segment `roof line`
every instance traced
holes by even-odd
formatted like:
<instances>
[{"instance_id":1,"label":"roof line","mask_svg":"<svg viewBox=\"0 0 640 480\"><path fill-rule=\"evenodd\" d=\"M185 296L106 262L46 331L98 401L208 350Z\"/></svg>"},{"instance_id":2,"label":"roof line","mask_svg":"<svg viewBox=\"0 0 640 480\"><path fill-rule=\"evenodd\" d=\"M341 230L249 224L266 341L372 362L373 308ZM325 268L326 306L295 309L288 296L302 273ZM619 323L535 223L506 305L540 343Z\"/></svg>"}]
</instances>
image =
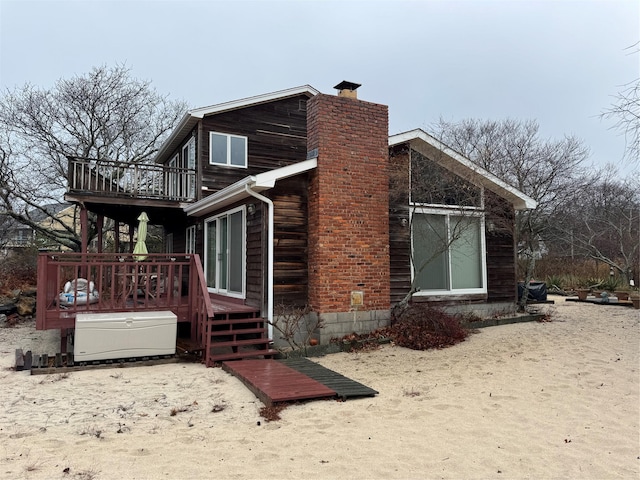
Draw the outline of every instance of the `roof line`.
<instances>
[{"instance_id":1,"label":"roof line","mask_svg":"<svg viewBox=\"0 0 640 480\"><path fill-rule=\"evenodd\" d=\"M167 139L163 143L159 149L154 159L156 163L163 163L171 152L176 148L188 131L194 127L200 119L207 115L222 113L228 111L261 104L298 95L306 94L311 97L321 93L309 85L300 86L259 95L226 102L205 107L188 110L182 117Z\"/></svg>"},{"instance_id":2,"label":"roof line","mask_svg":"<svg viewBox=\"0 0 640 480\"><path fill-rule=\"evenodd\" d=\"M449 157L459 163L470 172L481 177L483 186L506 198L511 201L517 210L523 210L534 209L538 206L536 201L516 188L508 184L493 174L478 165L419 128L409 131L393 135L389 137L389 146L392 146L417 140L419 140L441 151Z\"/></svg>"},{"instance_id":3,"label":"roof line","mask_svg":"<svg viewBox=\"0 0 640 480\"><path fill-rule=\"evenodd\" d=\"M253 190L257 192L269 189L274 187L277 181L297 175L313 169L317 167L317 157L307 160L255 175L248 176L194 203L184 207L185 213L189 216L201 216L229 205L249 196L246 191L245 186L249 186Z\"/></svg>"}]
</instances>

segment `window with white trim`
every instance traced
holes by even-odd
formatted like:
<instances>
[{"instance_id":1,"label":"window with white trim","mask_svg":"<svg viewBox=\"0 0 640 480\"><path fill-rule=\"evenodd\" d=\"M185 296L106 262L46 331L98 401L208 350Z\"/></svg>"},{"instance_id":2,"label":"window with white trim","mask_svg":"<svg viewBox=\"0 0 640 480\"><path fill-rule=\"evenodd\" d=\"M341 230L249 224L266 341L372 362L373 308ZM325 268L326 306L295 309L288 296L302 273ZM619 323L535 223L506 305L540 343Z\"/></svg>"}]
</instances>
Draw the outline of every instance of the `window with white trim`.
<instances>
[{"instance_id":1,"label":"window with white trim","mask_svg":"<svg viewBox=\"0 0 640 480\"><path fill-rule=\"evenodd\" d=\"M173 240L173 233L170 233L166 235L165 240L165 253L174 253Z\"/></svg>"},{"instance_id":2,"label":"window with white trim","mask_svg":"<svg viewBox=\"0 0 640 480\"><path fill-rule=\"evenodd\" d=\"M412 237L413 277L419 294L448 293L455 294L486 293L486 267L484 237L484 226L482 214L461 213L460 211L442 211L418 209L412 214Z\"/></svg>"},{"instance_id":3,"label":"window with white trim","mask_svg":"<svg viewBox=\"0 0 640 480\"><path fill-rule=\"evenodd\" d=\"M185 234L185 253L190 254L194 254L196 246L196 225L187 227Z\"/></svg>"},{"instance_id":4,"label":"window with white trim","mask_svg":"<svg viewBox=\"0 0 640 480\"><path fill-rule=\"evenodd\" d=\"M486 268L483 189L472 182L461 178L415 150L411 150L411 190L410 194L412 265L412 279L418 290L417 295L437 295L486 293Z\"/></svg>"},{"instance_id":5,"label":"window with white trim","mask_svg":"<svg viewBox=\"0 0 640 480\"><path fill-rule=\"evenodd\" d=\"M224 294L235 297L244 298L245 294L245 278L246 244L245 238L246 224L245 207L240 207L235 209L205 220L205 275L208 287L211 292Z\"/></svg>"},{"instance_id":6,"label":"window with white trim","mask_svg":"<svg viewBox=\"0 0 640 480\"><path fill-rule=\"evenodd\" d=\"M210 139L209 160L211 165L224 165L234 167L247 168L247 138L242 136L214 132L210 132Z\"/></svg>"}]
</instances>

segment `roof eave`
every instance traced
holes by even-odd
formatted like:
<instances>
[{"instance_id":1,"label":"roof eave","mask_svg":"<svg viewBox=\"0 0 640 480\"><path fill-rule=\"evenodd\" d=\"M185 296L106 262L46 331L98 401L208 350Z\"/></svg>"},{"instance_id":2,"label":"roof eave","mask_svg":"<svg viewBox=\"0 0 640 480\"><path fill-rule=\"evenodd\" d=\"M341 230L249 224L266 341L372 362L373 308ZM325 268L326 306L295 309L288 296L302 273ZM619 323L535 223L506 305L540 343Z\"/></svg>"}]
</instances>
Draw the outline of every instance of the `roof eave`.
<instances>
[{"instance_id":1,"label":"roof eave","mask_svg":"<svg viewBox=\"0 0 640 480\"><path fill-rule=\"evenodd\" d=\"M456 172L477 183L510 201L516 210L528 210L537 208L537 202L533 199L505 182L425 132L421 129L416 129L391 136L389 138L389 147L406 143L418 147L421 142L444 153L448 158L457 163L458 170ZM444 157L437 159L433 159L446 168L452 170L451 166L452 161L446 162ZM463 172L459 171L462 166Z\"/></svg>"},{"instance_id":2,"label":"roof eave","mask_svg":"<svg viewBox=\"0 0 640 480\"><path fill-rule=\"evenodd\" d=\"M184 210L187 215L200 217L236 203L249 196L246 187L255 192L260 192L274 187L277 181L306 172L317 167L317 157L256 175L246 177L228 186L223 189L192 204L185 206Z\"/></svg>"},{"instance_id":3,"label":"roof eave","mask_svg":"<svg viewBox=\"0 0 640 480\"><path fill-rule=\"evenodd\" d=\"M155 157L155 163L164 163L186 135L191 131L204 116L216 114L247 107L258 105L299 95L305 95L312 97L320 93L319 91L309 85L305 85L297 87L245 98L214 105L210 106L193 109L186 112L178 124L173 130L165 142L164 141Z\"/></svg>"}]
</instances>

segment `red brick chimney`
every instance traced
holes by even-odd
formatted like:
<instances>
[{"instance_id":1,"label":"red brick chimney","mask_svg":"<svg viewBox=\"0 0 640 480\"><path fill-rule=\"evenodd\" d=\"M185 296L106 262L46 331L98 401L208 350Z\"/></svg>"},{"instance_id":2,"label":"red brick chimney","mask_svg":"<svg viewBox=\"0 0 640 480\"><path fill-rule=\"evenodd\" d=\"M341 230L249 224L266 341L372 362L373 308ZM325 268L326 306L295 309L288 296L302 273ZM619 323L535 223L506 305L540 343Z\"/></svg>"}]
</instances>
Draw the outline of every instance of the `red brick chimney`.
<instances>
[{"instance_id":1,"label":"red brick chimney","mask_svg":"<svg viewBox=\"0 0 640 480\"><path fill-rule=\"evenodd\" d=\"M312 174L309 190L309 302L314 312L321 315L330 313L332 319L356 320L355 311L359 320L379 322L390 309L388 155L388 106L358 100L354 90L360 85L342 81L336 88L350 93L337 96L318 94L307 102L308 151L317 150L318 165Z\"/></svg>"}]
</instances>

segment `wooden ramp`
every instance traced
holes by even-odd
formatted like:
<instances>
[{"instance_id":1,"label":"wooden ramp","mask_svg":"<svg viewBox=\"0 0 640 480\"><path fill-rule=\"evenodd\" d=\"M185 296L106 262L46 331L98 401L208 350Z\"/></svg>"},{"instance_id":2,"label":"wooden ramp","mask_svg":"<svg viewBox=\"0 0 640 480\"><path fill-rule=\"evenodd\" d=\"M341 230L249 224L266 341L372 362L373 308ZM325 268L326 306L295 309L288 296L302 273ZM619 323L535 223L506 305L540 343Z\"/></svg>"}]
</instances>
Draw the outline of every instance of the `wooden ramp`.
<instances>
[{"instance_id":1,"label":"wooden ramp","mask_svg":"<svg viewBox=\"0 0 640 480\"><path fill-rule=\"evenodd\" d=\"M379 393L375 390L316 363L306 358L300 358L294 359L279 360L280 362L293 369L308 376L313 379L334 390L340 399L345 400L349 398L362 397L372 397Z\"/></svg>"},{"instance_id":2,"label":"wooden ramp","mask_svg":"<svg viewBox=\"0 0 640 480\"><path fill-rule=\"evenodd\" d=\"M275 360L267 359L254 359L250 360L231 361L222 363L222 368L226 371L237 377L267 406L280 402L337 397L337 393L333 390L317 381Z\"/></svg>"},{"instance_id":3,"label":"wooden ramp","mask_svg":"<svg viewBox=\"0 0 640 480\"><path fill-rule=\"evenodd\" d=\"M343 400L349 398L376 395L378 392L358 382L352 380L305 358L280 360L262 359L222 362L222 368L238 378L267 406L280 402L329 398L339 398Z\"/></svg>"}]
</instances>

